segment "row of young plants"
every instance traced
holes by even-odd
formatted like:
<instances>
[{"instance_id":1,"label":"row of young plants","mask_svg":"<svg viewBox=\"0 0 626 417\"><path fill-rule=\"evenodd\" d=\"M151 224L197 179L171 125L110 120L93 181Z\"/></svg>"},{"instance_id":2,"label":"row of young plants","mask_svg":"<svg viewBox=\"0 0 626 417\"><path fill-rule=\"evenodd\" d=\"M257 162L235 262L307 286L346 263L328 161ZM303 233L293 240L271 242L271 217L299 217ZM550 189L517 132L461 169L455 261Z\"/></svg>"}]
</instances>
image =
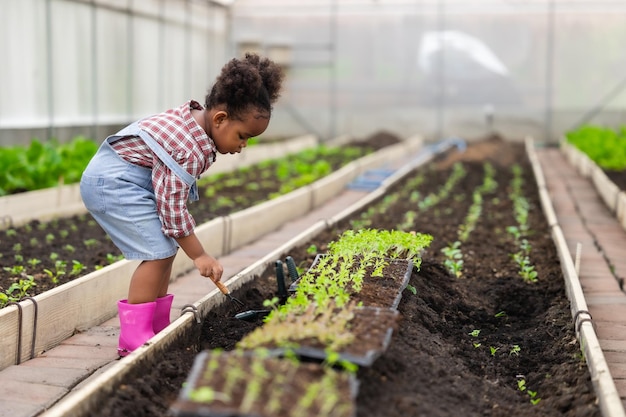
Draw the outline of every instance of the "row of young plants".
<instances>
[{"instance_id":1,"label":"row of young plants","mask_svg":"<svg viewBox=\"0 0 626 417\"><path fill-rule=\"evenodd\" d=\"M523 170L519 164L513 164L511 168L511 180L509 186L509 198L512 203L513 213L517 225L506 228L507 233L512 236L517 251L510 255L519 268L519 274L526 283L537 282L537 272L529 260L531 245L526 238L532 231L528 222L530 205L525 196ZM481 219L484 195L493 194L497 189L496 172L490 161L483 164L484 174L483 183L471 193L472 203L469 207L463 223L459 224L457 228L458 240L440 249L444 256L443 263L449 273L458 278L462 276L463 262L462 243L467 241L472 231ZM420 173L407 180L404 191L388 195L376 205L372 206L351 224L373 224L373 214L383 214L396 202L404 198L417 204L417 199L411 198L421 195L417 187L424 182L424 175ZM454 194L454 186L465 172L461 163L456 163L445 183L436 194L431 193L428 206L422 205L421 209L434 208L439 204L445 205L446 198ZM532 405L537 405L541 400L537 391L530 388L524 375L518 373L516 382L519 392L525 394ZM489 356L495 360L505 347L507 355L518 357L522 352L522 347L518 344L503 346L498 343L493 343L488 346ZM410 210L398 226L406 230L413 230L419 223L417 215L409 215ZM469 334L473 348L478 349L484 347L480 337L481 329L473 329ZM495 319L506 320L507 314L504 310L493 315ZM406 190L410 190L410 195Z\"/></svg>"},{"instance_id":2,"label":"row of young plants","mask_svg":"<svg viewBox=\"0 0 626 417\"><path fill-rule=\"evenodd\" d=\"M515 164L511 168L513 175L510 186L510 192L509 197L513 204L514 216L517 224L507 227L507 231L513 238L517 251L511 255L513 259L519 268L519 275L527 282L532 283L537 281L537 272L530 260L530 256L532 247L527 238L529 232L531 232L528 220L530 207L528 201L523 194L524 180L522 176L522 170L519 165Z\"/></svg>"},{"instance_id":3,"label":"row of young plants","mask_svg":"<svg viewBox=\"0 0 626 417\"><path fill-rule=\"evenodd\" d=\"M23 226L0 231L0 308L11 302L17 302L25 297L35 295L120 260L122 255L88 213L67 218L57 219L47 222L33 221ZM288 156L267 161L229 173L220 173L200 179L199 190L205 197L198 202L189 205L189 210L198 224L250 207L320 179L357 158L373 152L373 148L366 146L348 146L337 148L321 146Z\"/></svg>"},{"instance_id":4,"label":"row of young plants","mask_svg":"<svg viewBox=\"0 0 626 417\"><path fill-rule=\"evenodd\" d=\"M358 297L366 285L382 287L382 281L397 281L392 291L399 295L406 286L405 276L420 265L420 252L433 241L430 235L398 231L363 229L358 231L348 230L335 241L329 243L327 253L316 258L316 263L297 280L293 294L280 304L277 298L266 300L266 306L272 307L262 326L245 336L232 352L223 352L220 348L197 356L195 367L179 400L173 407L178 414L196 407L207 407L212 415L231 413L240 415L277 416L354 416L354 379L359 366L368 363L350 360L359 355L345 355L350 346L371 345L372 339L381 338L372 332L380 318L387 320L383 327L392 331L397 317L393 301L380 309L395 312L386 316L378 310L367 309L372 301ZM386 268L398 259L407 263L409 270L399 277ZM365 318L367 330L366 334L356 331L355 320L361 313ZM304 367L318 374L313 378L304 378L307 383L301 387L302 375L296 375ZM289 401L275 396L284 391L289 391ZM384 342L376 345L380 355L385 348ZM268 385L276 389L262 396L262 391L268 389ZM311 349L324 354L310 356ZM313 364L311 358L322 362ZM391 334L381 331L383 337Z\"/></svg>"},{"instance_id":5,"label":"row of young plants","mask_svg":"<svg viewBox=\"0 0 626 417\"><path fill-rule=\"evenodd\" d=\"M615 129L592 125L585 125L575 130L567 132L565 135L566 140L588 156L593 161L602 168L607 170L618 171L626 170L626 127Z\"/></svg>"},{"instance_id":6,"label":"row of young plants","mask_svg":"<svg viewBox=\"0 0 626 417\"><path fill-rule=\"evenodd\" d=\"M322 145L317 147L301 151L296 154L280 158L266 160L253 166L240 168L235 173L229 172L206 176L199 180L198 187L203 190L203 194L213 206L207 207L214 212L235 207L239 201L247 201L250 197L245 194L234 198L225 195L224 191L234 188L241 188L248 194L259 194L260 201L275 198L312 183L325 176L347 163L371 152L372 148L354 146L338 147L329 147Z\"/></svg>"},{"instance_id":7,"label":"row of young plants","mask_svg":"<svg viewBox=\"0 0 626 417\"><path fill-rule=\"evenodd\" d=\"M506 230L513 240L516 250L510 255L518 267L520 276L527 282L531 283L537 281L537 273L529 258L531 250L531 246L526 237L530 231L528 221L529 204L523 193L523 181L521 165L515 164L511 167L512 177L509 196L512 203L516 225L508 226ZM458 240L450 243L441 250L445 257L444 264L449 272L456 277L461 277L463 273L463 254L461 246L466 241L482 215L483 197L494 192L498 185L494 177L495 171L492 165L487 162L484 166L485 175L483 184L472 192L472 204L469 208L465 221L458 228Z\"/></svg>"},{"instance_id":8,"label":"row of young plants","mask_svg":"<svg viewBox=\"0 0 626 417\"><path fill-rule=\"evenodd\" d=\"M483 211L483 195L494 192L498 184L495 180L495 171L493 167L490 163L485 163L483 167L484 169L484 179L482 185L476 188L472 194L472 202L463 223L459 225L457 233L458 239L441 250L445 257L444 264L450 273L458 278L462 276L463 262L463 255L461 245L466 242L479 221Z\"/></svg>"}]
</instances>

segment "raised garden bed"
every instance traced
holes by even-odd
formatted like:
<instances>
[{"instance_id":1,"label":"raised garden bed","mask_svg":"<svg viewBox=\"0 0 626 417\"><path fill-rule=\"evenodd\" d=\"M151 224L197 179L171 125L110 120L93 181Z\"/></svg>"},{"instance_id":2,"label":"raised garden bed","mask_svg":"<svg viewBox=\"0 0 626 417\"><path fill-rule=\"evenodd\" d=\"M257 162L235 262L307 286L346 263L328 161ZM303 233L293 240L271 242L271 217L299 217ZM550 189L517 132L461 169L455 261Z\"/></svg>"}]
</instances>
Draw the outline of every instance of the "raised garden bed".
<instances>
[{"instance_id":1,"label":"raised garden bed","mask_svg":"<svg viewBox=\"0 0 626 417\"><path fill-rule=\"evenodd\" d=\"M37 295L108 265L116 262L122 258L119 251L89 214L82 213L68 217L44 221L34 220L22 226L0 230L0 294L16 286L12 292L17 298ZM210 178L215 180L205 182L199 189L202 199L188 206L198 226L214 219L244 210L275 197L280 193L285 181L275 174L276 167L265 162L231 173L224 173ZM328 169L336 171L350 162L374 151L399 143L400 139L388 134L380 133L351 145L354 151L350 153L327 153ZM0 296L0 307L4 304Z\"/></svg>"},{"instance_id":2,"label":"raised garden bed","mask_svg":"<svg viewBox=\"0 0 626 417\"><path fill-rule=\"evenodd\" d=\"M356 401L356 416L513 416L529 417L601 415L588 370L576 339L558 256L540 205L534 178L522 145L493 138L471 144L465 153L453 152L407 176L383 198L361 212L333 226L305 244L288 252L304 270L313 263L313 257L307 250L314 244L321 253L341 233L356 226L391 230L398 229L431 234L435 239L423 255L419 270L413 269L408 285L397 308L402 318L388 348L370 367L363 367L358 371L359 391ZM232 305L224 304L208 313L204 321L201 339L197 345L169 350L153 368L143 369L97 407L99 416L167 416L191 368L197 351L219 348L231 351L245 335L263 323L237 320ZM480 200L481 214L459 246L463 263L459 277L451 272L444 249L459 240L459 229L468 230L470 208L477 206L472 192L485 184L486 161L493 167L496 187L484 187ZM519 188L528 208L523 238L527 241L527 257L536 273L536 280L524 279L521 268L512 255L519 251L519 243L507 229L512 226L520 227L510 190ZM233 293L250 308L263 308L263 300L276 296L275 268L270 267L263 274ZM461 164L465 171L444 195L441 191L454 173L455 164ZM521 184L514 185L514 166L521 168ZM438 200L438 204L419 204Z\"/></svg>"},{"instance_id":3,"label":"raised garden bed","mask_svg":"<svg viewBox=\"0 0 626 417\"><path fill-rule=\"evenodd\" d=\"M626 170L605 169L600 166L585 153L564 139L561 143L561 149L567 159L583 177L589 178L593 183L596 190L610 211L617 219L626 231Z\"/></svg>"},{"instance_id":4,"label":"raised garden bed","mask_svg":"<svg viewBox=\"0 0 626 417\"><path fill-rule=\"evenodd\" d=\"M73 161L70 167L63 168L74 172L74 175L67 176L49 169L47 161L37 160L28 162L32 166L31 170L40 174L37 182L41 185L49 184L50 178L54 179L53 183L54 187L40 189L33 191L21 192L0 197L0 211L3 215L0 219L0 230L21 226L33 220L45 221L85 213L86 210L81 200L78 183L83 169L97 148L95 142L89 141L90 145L79 156L78 160ZM219 158L212 167L210 175L225 172L229 172L273 158L291 154L304 149L315 147L319 143L314 135L306 135L281 142L275 142L255 144L253 150L223 158ZM22 171L16 177L17 172L9 170L4 174L12 175L17 182L29 179L19 177L29 176ZM60 158L54 157L54 164L64 165L63 158L74 158L70 155L65 155ZM19 151L22 159L25 155L23 151ZM43 200L47 204L40 204ZM20 156L11 157L20 159Z\"/></svg>"}]
</instances>

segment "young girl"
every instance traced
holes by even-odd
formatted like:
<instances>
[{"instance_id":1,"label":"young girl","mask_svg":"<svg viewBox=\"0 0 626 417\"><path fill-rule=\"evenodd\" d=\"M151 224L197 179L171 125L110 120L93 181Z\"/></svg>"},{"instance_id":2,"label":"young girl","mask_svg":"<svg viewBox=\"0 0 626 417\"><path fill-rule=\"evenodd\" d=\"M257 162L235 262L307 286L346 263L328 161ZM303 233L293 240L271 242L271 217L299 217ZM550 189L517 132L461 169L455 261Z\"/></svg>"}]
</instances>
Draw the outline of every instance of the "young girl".
<instances>
[{"instance_id":1,"label":"young girl","mask_svg":"<svg viewBox=\"0 0 626 417\"><path fill-rule=\"evenodd\" d=\"M142 261L132 276L127 299L118 301L120 328L118 352L120 356L126 356L168 325L173 295L168 293L172 265L179 246L191 258L201 275L219 282L224 269L217 260L205 251L194 233L195 222L187 209L186 200L197 200L196 179L213 164L217 154L238 153L247 145L247 140L264 132L269 124L273 103L277 100L284 75L280 67L268 59L247 53L243 59L232 59L223 68L205 99L205 107L192 100L178 107L133 123L105 140L85 170L80 183L81 196L86 207L127 259L137 259Z\"/></svg>"}]
</instances>

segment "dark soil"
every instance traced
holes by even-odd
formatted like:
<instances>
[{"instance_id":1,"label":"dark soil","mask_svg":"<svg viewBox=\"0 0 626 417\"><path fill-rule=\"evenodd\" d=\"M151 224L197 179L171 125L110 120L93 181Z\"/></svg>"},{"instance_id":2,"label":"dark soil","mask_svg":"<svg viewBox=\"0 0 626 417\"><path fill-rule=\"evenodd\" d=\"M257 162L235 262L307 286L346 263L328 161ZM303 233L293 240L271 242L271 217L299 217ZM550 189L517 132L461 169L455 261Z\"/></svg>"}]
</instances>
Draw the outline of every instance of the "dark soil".
<instances>
[{"instance_id":1,"label":"dark soil","mask_svg":"<svg viewBox=\"0 0 626 417\"><path fill-rule=\"evenodd\" d=\"M361 367L358 373L359 390L356 402L358 417L454 416L535 417L560 416L601 416L589 374L576 339L558 256L542 213L532 172L521 144L492 138L471 144L463 154L453 151L411 174L394 191L401 197L383 211L370 207L367 223L360 214L350 219L371 228L394 229L406 224L405 214L412 211L419 212L408 230L434 235L434 241L424 253L421 267L413 269L409 284L417 293L405 290L398 307L402 318L387 350L370 367ZM249 322L232 318L238 310L230 303L224 303L205 318L199 343L170 351L154 365L124 383L99 409L98 416L167 416L169 408L176 399L198 351L216 348L231 350L243 336L262 324L261 320ZM530 206L529 219L530 231L526 237L532 249L529 257L538 275L538 282L528 284L519 275L517 266L509 255L517 250L505 228L515 224L510 196L513 163L523 167L524 195ZM486 160L496 168L497 190L484 196L481 219L462 247L464 265L462 277L456 278L446 270L441 249L457 239L457 228L464 222L471 204L473 190L482 184ZM262 308L262 301L276 295L275 271L270 267L264 274L234 293L249 308ZM421 212L409 197L418 190L421 202L430 192L437 192L450 175L454 162L461 162L467 173L444 201ZM288 253L305 269L314 261L306 249L314 243L322 254L327 244L352 226L348 220ZM407 183L420 173L425 178L419 185L408 187ZM536 405L531 404L532 392L539 401ZM519 389L522 380L527 390Z\"/></svg>"},{"instance_id":2,"label":"dark soil","mask_svg":"<svg viewBox=\"0 0 626 417\"><path fill-rule=\"evenodd\" d=\"M617 185L620 190L625 191L626 191L626 170L618 171L612 171L604 170L604 171L609 178Z\"/></svg>"},{"instance_id":3,"label":"dark soil","mask_svg":"<svg viewBox=\"0 0 626 417\"><path fill-rule=\"evenodd\" d=\"M0 230L0 292L5 292L13 285L32 276L34 285L29 287L23 296L35 296L114 262L122 258L120 251L88 213L54 220L49 222L32 221L25 225L8 230ZM189 210L198 225L218 217L231 214L270 199L270 196L278 192L282 184L274 175L261 181L263 168L256 167L219 175L219 192L213 197L206 197L206 192L218 186L209 182L199 188L200 200L189 205ZM398 137L385 132L379 132L350 144L361 156L400 142ZM351 161L341 157L330 155L326 160L335 170ZM14 291L12 295L17 296L19 291ZM12 269L16 266L24 269Z\"/></svg>"}]
</instances>

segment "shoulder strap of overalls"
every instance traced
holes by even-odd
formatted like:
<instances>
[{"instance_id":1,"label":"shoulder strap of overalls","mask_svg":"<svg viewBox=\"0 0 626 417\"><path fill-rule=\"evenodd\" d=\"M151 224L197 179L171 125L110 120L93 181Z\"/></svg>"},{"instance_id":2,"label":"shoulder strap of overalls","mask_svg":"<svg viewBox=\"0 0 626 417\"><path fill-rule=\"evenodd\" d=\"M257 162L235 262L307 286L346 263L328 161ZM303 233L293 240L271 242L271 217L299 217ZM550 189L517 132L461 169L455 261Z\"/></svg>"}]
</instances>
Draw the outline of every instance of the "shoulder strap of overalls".
<instances>
[{"instance_id":1,"label":"shoulder strap of overalls","mask_svg":"<svg viewBox=\"0 0 626 417\"><path fill-rule=\"evenodd\" d=\"M169 169L173 172L184 182L190 187L189 200L192 201L197 201L199 198L197 189L196 178L181 167L149 133L141 129L138 122L134 122L120 131L114 136L139 136L146 144Z\"/></svg>"}]
</instances>

